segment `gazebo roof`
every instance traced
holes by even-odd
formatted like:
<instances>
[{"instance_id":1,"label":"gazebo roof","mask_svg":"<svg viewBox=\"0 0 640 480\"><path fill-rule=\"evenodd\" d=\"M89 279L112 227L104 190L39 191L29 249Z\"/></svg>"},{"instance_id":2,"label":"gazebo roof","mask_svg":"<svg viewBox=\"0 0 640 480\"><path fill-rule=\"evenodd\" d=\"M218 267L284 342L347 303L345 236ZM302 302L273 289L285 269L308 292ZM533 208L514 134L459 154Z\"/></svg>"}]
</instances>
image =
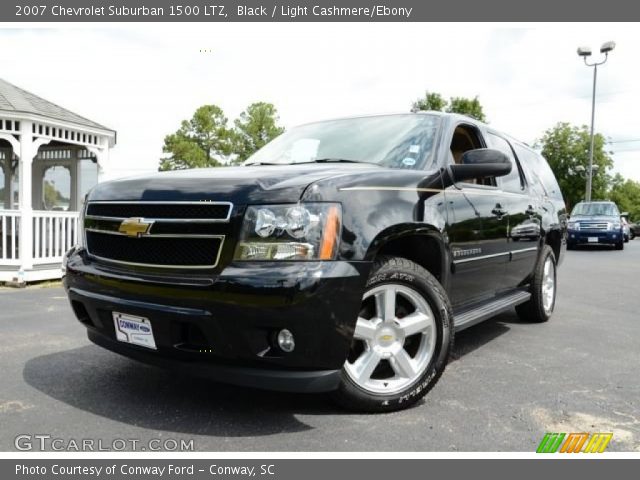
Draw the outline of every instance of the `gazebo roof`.
<instances>
[{"instance_id":1,"label":"gazebo roof","mask_svg":"<svg viewBox=\"0 0 640 480\"><path fill-rule=\"evenodd\" d=\"M0 78L0 112L22 113L36 115L60 121L72 123L81 126L114 132L113 130L70 111L38 96L22 89Z\"/></svg>"}]
</instances>

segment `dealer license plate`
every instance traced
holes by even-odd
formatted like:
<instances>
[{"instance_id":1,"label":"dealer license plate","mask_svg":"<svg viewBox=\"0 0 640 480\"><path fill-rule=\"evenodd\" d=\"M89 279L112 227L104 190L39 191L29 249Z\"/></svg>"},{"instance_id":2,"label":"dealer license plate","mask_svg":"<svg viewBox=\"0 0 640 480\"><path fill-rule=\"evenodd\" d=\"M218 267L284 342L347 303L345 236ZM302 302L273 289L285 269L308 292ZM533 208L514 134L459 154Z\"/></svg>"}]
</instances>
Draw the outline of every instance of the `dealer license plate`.
<instances>
[{"instance_id":1,"label":"dealer license plate","mask_svg":"<svg viewBox=\"0 0 640 480\"><path fill-rule=\"evenodd\" d=\"M121 342L133 344L153 349L157 349L154 338L152 327L150 322L147 318L116 312L112 313L115 326L116 338Z\"/></svg>"},{"instance_id":2,"label":"dealer license plate","mask_svg":"<svg viewBox=\"0 0 640 480\"><path fill-rule=\"evenodd\" d=\"M598 237L588 237L588 242L591 243L598 243Z\"/></svg>"}]
</instances>

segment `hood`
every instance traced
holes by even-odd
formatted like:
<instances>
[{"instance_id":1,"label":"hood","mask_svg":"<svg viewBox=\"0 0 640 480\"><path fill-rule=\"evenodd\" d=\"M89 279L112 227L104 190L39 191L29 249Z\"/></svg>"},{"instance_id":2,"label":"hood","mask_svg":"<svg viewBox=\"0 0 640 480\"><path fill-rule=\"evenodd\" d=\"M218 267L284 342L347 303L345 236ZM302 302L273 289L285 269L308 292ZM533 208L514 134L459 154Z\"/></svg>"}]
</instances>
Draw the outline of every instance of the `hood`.
<instances>
[{"instance_id":1,"label":"hood","mask_svg":"<svg viewBox=\"0 0 640 480\"><path fill-rule=\"evenodd\" d=\"M609 216L603 215L572 215L569 221L582 221L605 222L619 222L621 217L614 215Z\"/></svg>"},{"instance_id":2,"label":"hood","mask_svg":"<svg viewBox=\"0 0 640 480\"><path fill-rule=\"evenodd\" d=\"M334 176L380 170L380 167L369 164L300 164L296 165L270 166L224 167L163 172L145 176L127 178L98 184L89 194L89 201L227 201L237 204L280 203L297 202L305 190L311 183Z\"/></svg>"}]
</instances>

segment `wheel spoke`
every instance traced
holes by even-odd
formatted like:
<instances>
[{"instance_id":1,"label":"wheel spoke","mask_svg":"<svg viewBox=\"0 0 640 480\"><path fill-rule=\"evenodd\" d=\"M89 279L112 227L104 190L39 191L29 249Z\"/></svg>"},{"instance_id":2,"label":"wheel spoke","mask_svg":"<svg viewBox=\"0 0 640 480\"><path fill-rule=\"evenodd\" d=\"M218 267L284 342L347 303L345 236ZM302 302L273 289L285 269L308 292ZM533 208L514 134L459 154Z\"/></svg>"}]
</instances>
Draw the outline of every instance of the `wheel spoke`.
<instances>
[{"instance_id":1,"label":"wheel spoke","mask_svg":"<svg viewBox=\"0 0 640 480\"><path fill-rule=\"evenodd\" d=\"M377 316L387 322L391 321L395 318L396 298L396 290L390 287L375 295L376 311Z\"/></svg>"},{"instance_id":2,"label":"wheel spoke","mask_svg":"<svg viewBox=\"0 0 640 480\"><path fill-rule=\"evenodd\" d=\"M416 369L413 360L409 355L403 348L399 348L393 355L390 359L390 363L393 369L399 376L407 378L413 378L416 373Z\"/></svg>"},{"instance_id":3,"label":"wheel spoke","mask_svg":"<svg viewBox=\"0 0 640 480\"><path fill-rule=\"evenodd\" d=\"M359 381L364 382L368 381L378 365L380 361L380 355L375 350L371 349L366 351L353 363L353 367L355 374Z\"/></svg>"},{"instance_id":4,"label":"wheel spoke","mask_svg":"<svg viewBox=\"0 0 640 480\"><path fill-rule=\"evenodd\" d=\"M549 260L548 259L545 263L544 270L544 274L545 278L549 278L550 277L551 261Z\"/></svg>"},{"instance_id":5,"label":"wheel spoke","mask_svg":"<svg viewBox=\"0 0 640 480\"><path fill-rule=\"evenodd\" d=\"M415 311L415 312L399 320L399 328L403 330L406 338L412 335L426 331L431 325L431 319L424 313L419 311Z\"/></svg>"},{"instance_id":6,"label":"wheel spoke","mask_svg":"<svg viewBox=\"0 0 640 480\"><path fill-rule=\"evenodd\" d=\"M354 336L357 339L368 341L370 341L374 339L376 331L376 326L372 321L365 319L361 317L358 317L355 329Z\"/></svg>"}]
</instances>

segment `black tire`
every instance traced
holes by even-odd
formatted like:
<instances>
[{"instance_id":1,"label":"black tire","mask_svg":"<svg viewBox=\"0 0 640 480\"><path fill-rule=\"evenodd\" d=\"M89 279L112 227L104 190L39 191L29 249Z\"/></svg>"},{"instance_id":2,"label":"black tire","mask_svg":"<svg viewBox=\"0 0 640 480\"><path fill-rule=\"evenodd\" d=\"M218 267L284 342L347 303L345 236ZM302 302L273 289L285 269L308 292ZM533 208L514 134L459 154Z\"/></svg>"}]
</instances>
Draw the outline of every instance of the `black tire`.
<instances>
[{"instance_id":1,"label":"black tire","mask_svg":"<svg viewBox=\"0 0 640 480\"><path fill-rule=\"evenodd\" d=\"M516 307L516 312L521 319L529 322L540 323L548 321L551 317L554 309L557 290L556 259L552 249L547 245L545 245L537 261L530 286L531 298L525 303L521 304ZM554 284L553 299L549 308L545 308L543 287L544 283L544 270L547 259L550 259L553 270L553 280Z\"/></svg>"},{"instance_id":2,"label":"black tire","mask_svg":"<svg viewBox=\"0 0 640 480\"><path fill-rule=\"evenodd\" d=\"M615 244L615 249L618 250L624 250L624 241L622 240Z\"/></svg>"},{"instance_id":3,"label":"black tire","mask_svg":"<svg viewBox=\"0 0 640 480\"><path fill-rule=\"evenodd\" d=\"M376 260L363 297L363 310L359 315L364 316L365 302L368 292L378 290L386 285L392 285L407 288L419 296L430 308L434 322L436 335L434 347L424 370L416 373L415 380L408 379L409 384L400 391L391 394L369 391L357 383L347 372L347 362L343 368L341 382L338 389L331 395L338 404L347 409L362 412L388 412L407 408L425 396L436 383L446 367L454 339L452 310L446 292L435 277L422 267L405 258L383 256ZM399 301L394 307L394 315L398 312ZM353 354L357 342L354 337ZM421 338L420 342L427 341Z\"/></svg>"},{"instance_id":4,"label":"black tire","mask_svg":"<svg viewBox=\"0 0 640 480\"><path fill-rule=\"evenodd\" d=\"M567 250L575 250L576 246L575 244L571 242L567 242Z\"/></svg>"}]
</instances>

